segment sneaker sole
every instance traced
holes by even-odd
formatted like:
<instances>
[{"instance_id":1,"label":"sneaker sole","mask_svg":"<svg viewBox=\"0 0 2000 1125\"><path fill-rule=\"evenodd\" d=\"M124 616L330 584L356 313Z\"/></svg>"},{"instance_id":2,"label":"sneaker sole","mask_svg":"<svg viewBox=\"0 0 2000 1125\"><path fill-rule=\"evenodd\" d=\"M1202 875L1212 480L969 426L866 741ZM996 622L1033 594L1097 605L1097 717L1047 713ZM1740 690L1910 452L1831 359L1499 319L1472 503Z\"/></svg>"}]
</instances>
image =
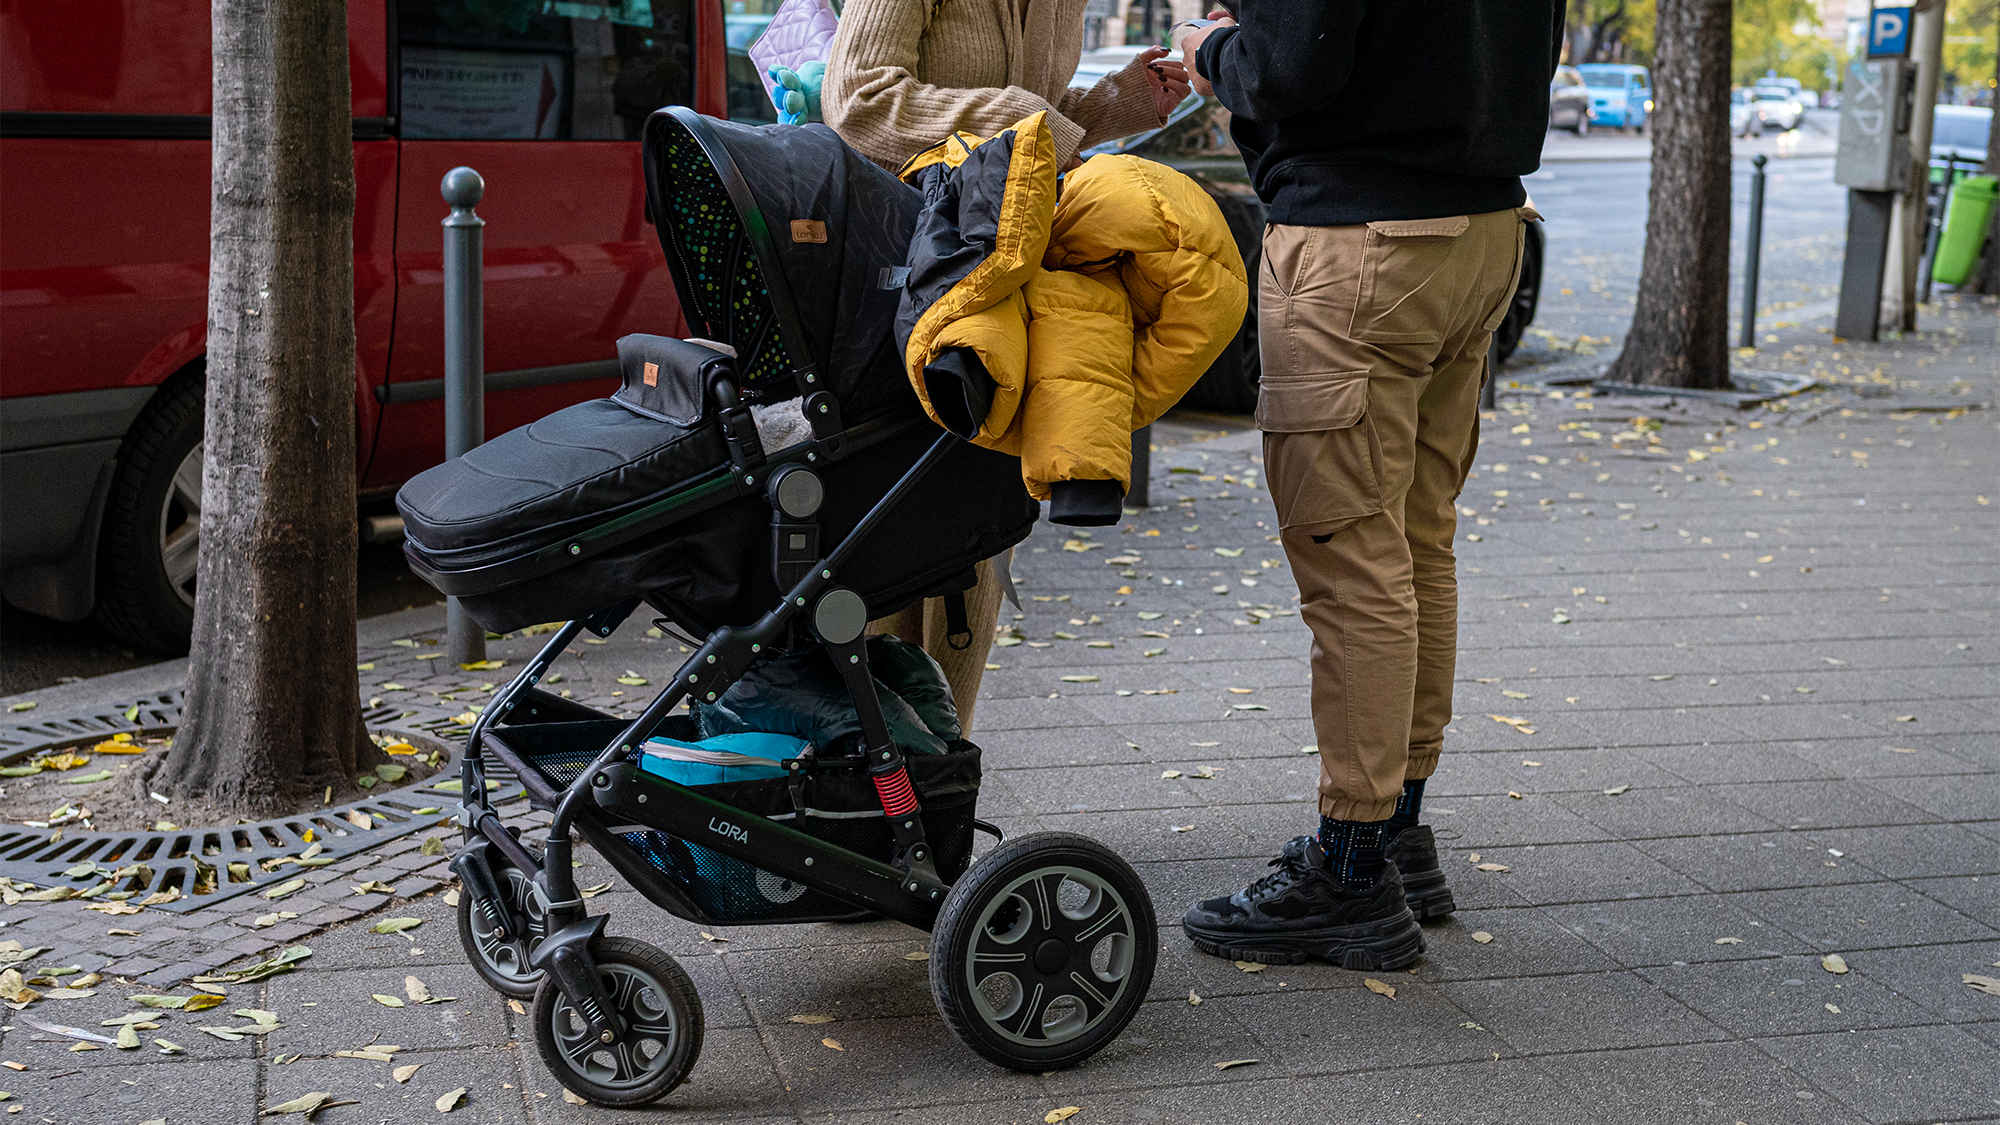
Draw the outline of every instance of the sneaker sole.
<instances>
[{"instance_id":1,"label":"sneaker sole","mask_svg":"<svg viewBox=\"0 0 2000 1125\"><path fill-rule=\"evenodd\" d=\"M1207 936L1182 923L1184 931L1195 948L1210 955L1259 964L1288 965L1318 958L1353 972L1400 969L1417 961L1427 947L1415 914L1406 908L1399 916L1330 930L1264 935L1251 938L1247 935ZM1255 945L1243 943L1254 939Z\"/></svg>"},{"instance_id":2,"label":"sneaker sole","mask_svg":"<svg viewBox=\"0 0 2000 1125\"><path fill-rule=\"evenodd\" d=\"M1440 871L1434 878L1424 880L1423 885L1410 885L1406 876L1406 902L1417 920L1422 921L1445 916L1455 912L1455 902L1443 876Z\"/></svg>"}]
</instances>

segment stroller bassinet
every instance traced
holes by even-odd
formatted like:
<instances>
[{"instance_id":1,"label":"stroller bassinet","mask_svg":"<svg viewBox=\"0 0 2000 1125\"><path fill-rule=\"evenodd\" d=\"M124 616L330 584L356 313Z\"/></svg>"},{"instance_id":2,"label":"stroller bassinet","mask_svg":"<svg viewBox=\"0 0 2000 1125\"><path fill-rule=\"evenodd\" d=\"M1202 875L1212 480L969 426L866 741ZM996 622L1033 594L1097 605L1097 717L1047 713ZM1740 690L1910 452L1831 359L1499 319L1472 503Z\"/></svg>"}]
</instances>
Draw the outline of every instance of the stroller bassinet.
<instances>
[{"instance_id":1,"label":"stroller bassinet","mask_svg":"<svg viewBox=\"0 0 2000 1125\"><path fill-rule=\"evenodd\" d=\"M652 116L643 139L649 204L691 333L734 349L734 358L697 344L638 336L619 342L626 386L615 396L569 407L418 475L398 495L411 568L494 632L589 614L634 595L697 634L754 621L781 597L772 565L779 548L763 493L771 472L784 463L811 463L826 485L818 530L828 544L840 540L938 437L905 379L892 326L921 195L849 149L826 127L759 129L708 119L677 107ZM962 444L949 453L860 545L849 571L872 616L886 615L918 597L967 587L972 565L1024 539L1038 514L1012 458ZM814 436L765 456L747 409L797 398ZM726 372L736 401L720 402L714 382Z\"/></svg>"}]
</instances>

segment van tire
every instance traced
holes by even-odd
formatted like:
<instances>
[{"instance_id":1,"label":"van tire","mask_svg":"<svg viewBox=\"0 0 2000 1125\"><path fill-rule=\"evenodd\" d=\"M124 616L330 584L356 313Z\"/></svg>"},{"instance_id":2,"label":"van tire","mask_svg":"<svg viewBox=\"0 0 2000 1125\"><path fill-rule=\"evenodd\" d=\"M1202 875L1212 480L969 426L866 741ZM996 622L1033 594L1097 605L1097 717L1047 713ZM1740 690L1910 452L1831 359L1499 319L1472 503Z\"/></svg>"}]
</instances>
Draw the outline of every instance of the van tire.
<instances>
[{"instance_id":1,"label":"van tire","mask_svg":"<svg viewBox=\"0 0 2000 1125\"><path fill-rule=\"evenodd\" d=\"M198 374L169 381L154 396L126 436L106 501L97 566L95 619L106 630L135 649L179 656L189 652L194 612L192 601L168 577L164 552L163 520L168 517L170 493L183 464L201 443L205 408L204 379Z\"/></svg>"}]
</instances>

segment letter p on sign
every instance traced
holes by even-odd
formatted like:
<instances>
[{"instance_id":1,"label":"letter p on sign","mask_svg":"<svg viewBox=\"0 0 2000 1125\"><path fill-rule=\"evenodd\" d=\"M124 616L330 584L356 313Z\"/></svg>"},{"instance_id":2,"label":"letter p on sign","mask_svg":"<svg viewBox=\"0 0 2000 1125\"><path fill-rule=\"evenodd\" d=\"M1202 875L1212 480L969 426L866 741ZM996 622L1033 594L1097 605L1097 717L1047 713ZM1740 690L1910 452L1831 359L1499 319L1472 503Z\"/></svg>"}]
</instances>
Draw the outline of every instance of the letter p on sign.
<instances>
[{"instance_id":1,"label":"letter p on sign","mask_svg":"<svg viewBox=\"0 0 2000 1125\"><path fill-rule=\"evenodd\" d=\"M1871 58L1908 56L1911 7L1877 8L1871 14L1867 55Z\"/></svg>"}]
</instances>

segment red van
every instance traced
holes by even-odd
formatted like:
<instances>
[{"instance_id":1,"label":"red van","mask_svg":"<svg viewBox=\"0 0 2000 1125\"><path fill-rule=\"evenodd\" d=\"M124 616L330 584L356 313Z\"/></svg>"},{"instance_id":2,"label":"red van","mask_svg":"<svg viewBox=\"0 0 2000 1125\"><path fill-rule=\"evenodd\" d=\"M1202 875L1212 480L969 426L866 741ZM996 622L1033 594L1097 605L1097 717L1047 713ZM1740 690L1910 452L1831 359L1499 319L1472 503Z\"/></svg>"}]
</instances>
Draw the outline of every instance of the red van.
<instances>
[{"instance_id":1,"label":"red van","mask_svg":"<svg viewBox=\"0 0 2000 1125\"><path fill-rule=\"evenodd\" d=\"M210 36L208 0L12 0L0 5L0 534L0 591L13 606L69 622L93 615L131 645L184 653L191 625L200 493L209 189ZM656 106L685 103L712 115L771 120L756 81L730 83L723 0L351 0L349 21L357 200L355 222L357 470L364 498L381 497L443 456L440 181L447 169L468 164L485 175L487 430L493 435L614 387L616 338L631 332L685 333L658 241L644 221L638 128Z\"/></svg>"}]
</instances>

